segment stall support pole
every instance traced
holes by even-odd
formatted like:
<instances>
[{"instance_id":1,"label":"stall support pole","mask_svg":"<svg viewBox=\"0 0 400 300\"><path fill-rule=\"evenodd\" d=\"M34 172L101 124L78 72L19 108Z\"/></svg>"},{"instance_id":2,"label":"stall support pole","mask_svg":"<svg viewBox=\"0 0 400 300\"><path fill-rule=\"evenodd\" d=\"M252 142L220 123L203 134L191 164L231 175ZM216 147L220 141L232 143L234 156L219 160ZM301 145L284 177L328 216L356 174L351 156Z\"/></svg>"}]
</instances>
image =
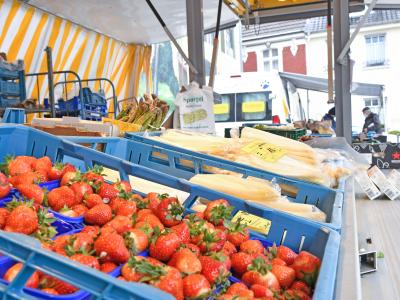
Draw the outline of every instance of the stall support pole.
<instances>
[{"instance_id":1,"label":"stall support pole","mask_svg":"<svg viewBox=\"0 0 400 300\"><path fill-rule=\"evenodd\" d=\"M205 66L204 59L205 56L204 51L204 38L203 15L203 0L186 0L187 24L188 46L189 59L193 64L198 72L196 75L191 69L189 75L190 82L195 81L199 83L202 87L205 83L204 64Z\"/></svg>"},{"instance_id":2,"label":"stall support pole","mask_svg":"<svg viewBox=\"0 0 400 300\"><path fill-rule=\"evenodd\" d=\"M47 61L48 75L48 82L49 96L49 100L51 115L52 119L56 117L55 106L54 85L53 68L52 55L52 51L51 47L46 47L45 49Z\"/></svg>"},{"instance_id":3,"label":"stall support pole","mask_svg":"<svg viewBox=\"0 0 400 300\"><path fill-rule=\"evenodd\" d=\"M345 138L347 142L351 144L352 134L352 123L351 100L351 95L350 91L351 87L350 68L350 63L345 64L343 65L338 62L338 58L343 48L344 48L350 37L349 14L349 0L334 0L334 15L333 19L334 27L334 40L335 74L335 95L337 128L336 133L337 135ZM349 52L347 52L344 58L349 61Z\"/></svg>"}]
</instances>

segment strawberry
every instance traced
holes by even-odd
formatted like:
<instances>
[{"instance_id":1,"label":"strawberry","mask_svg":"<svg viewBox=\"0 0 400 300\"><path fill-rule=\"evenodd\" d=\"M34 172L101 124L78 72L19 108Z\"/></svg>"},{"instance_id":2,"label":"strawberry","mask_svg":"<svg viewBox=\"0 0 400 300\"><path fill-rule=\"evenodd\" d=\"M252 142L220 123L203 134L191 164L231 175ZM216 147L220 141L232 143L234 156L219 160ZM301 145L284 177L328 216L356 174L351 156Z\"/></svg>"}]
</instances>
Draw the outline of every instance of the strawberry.
<instances>
[{"instance_id":1,"label":"strawberry","mask_svg":"<svg viewBox=\"0 0 400 300\"><path fill-rule=\"evenodd\" d=\"M211 289L210 284L204 276L200 274L193 274L186 276L183 280L183 290L184 296L185 298L194 299L206 299L211 293Z\"/></svg>"},{"instance_id":2,"label":"strawberry","mask_svg":"<svg viewBox=\"0 0 400 300\"><path fill-rule=\"evenodd\" d=\"M289 265L293 264L294 261L297 256L297 255L294 251L287 247L282 245L278 246L278 247L274 244L273 246L269 248L269 251L272 256L280 259L284 261L285 261L286 264Z\"/></svg>"},{"instance_id":3,"label":"strawberry","mask_svg":"<svg viewBox=\"0 0 400 300\"><path fill-rule=\"evenodd\" d=\"M95 194L87 194L84 196L84 200L83 200L85 204L89 209L99 204L104 204L103 200L102 199L99 195Z\"/></svg>"},{"instance_id":4,"label":"strawberry","mask_svg":"<svg viewBox=\"0 0 400 300\"><path fill-rule=\"evenodd\" d=\"M181 276L181 275L178 270L174 268L169 266L165 266L164 269L167 273L166 274L161 276L154 282L152 282L152 285L161 290L170 294L175 297L176 300L182 300L184 299L183 292L183 282Z\"/></svg>"},{"instance_id":5,"label":"strawberry","mask_svg":"<svg viewBox=\"0 0 400 300\"><path fill-rule=\"evenodd\" d=\"M0 208L0 229L3 229L6 223L6 221L10 213L6 208Z\"/></svg>"},{"instance_id":6,"label":"strawberry","mask_svg":"<svg viewBox=\"0 0 400 300\"><path fill-rule=\"evenodd\" d=\"M138 215L137 222L142 222L140 221L147 222L153 229L156 227L158 227L160 231L164 230L164 226L161 222L155 215L151 214L144 215L143 217L139 217L139 213Z\"/></svg>"},{"instance_id":7,"label":"strawberry","mask_svg":"<svg viewBox=\"0 0 400 300\"><path fill-rule=\"evenodd\" d=\"M128 193L132 191L132 188L129 182L127 181L119 181L121 182L117 182L113 184L117 189L118 191Z\"/></svg>"},{"instance_id":8,"label":"strawberry","mask_svg":"<svg viewBox=\"0 0 400 300\"><path fill-rule=\"evenodd\" d=\"M185 244L181 244L181 248L186 248L193 252L198 258L200 255L200 250L198 246L190 243L183 243Z\"/></svg>"},{"instance_id":9,"label":"strawberry","mask_svg":"<svg viewBox=\"0 0 400 300\"><path fill-rule=\"evenodd\" d=\"M17 263L15 264L5 272L3 279L11 283L21 270L23 266L23 264L21 263ZM25 286L31 288L37 288L39 284L39 276L37 271L35 271L27 281Z\"/></svg>"},{"instance_id":10,"label":"strawberry","mask_svg":"<svg viewBox=\"0 0 400 300\"><path fill-rule=\"evenodd\" d=\"M224 282L230 274L229 270L230 260L227 256L220 252L213 252L206 256L200 256L200 260L202 267L201 273L206 277L210 284L219 284Z\"/></svg>"},{"instance_id":11,"label":"strawberry","mask_svg":"<svg viewBox=\"0 0 400 300\"><path fill-rule=\"evenodd\" d=\"M230 256L233 271L237 274L240 275L244 274L247 271L253 260L253 258L250 254L243 252L237 252L239 253L235 253Z\"/></svg>"},{"instance_id":12,"label":"strawberry","mask_svg":"<svg viewBox=\"0 0 400 300\"><path fill-rule=\"evenodd\" d=\"M73 190L75 194L75 202L76 204L80 204L85 196L93 193L92 187L88 184L84 182L75 182L69 187Z\"/></svg>"},{"instance_id":13,"label":"strawberry","mask_svg":"<svg viewBox=\"0 0 400 300\"><path fill-rule=\"evenodd\" d=\"M277 265L272 265L272 269L271 271L276 277L281 287L286 288L290 287L291 285L294 281L296 277L296 273L295 273L294 269L291 268L287 266Z\"/></svg>"},{"instance_id":14,"label":"strawberry","mask_svg":"<svg viewBox=\"0 0 400 300\"><path fill-rule=\"evenodd\" d=\"M156 215L160 220L166 227L171 227L177 225L182 221L184 209L177 198L173 197L169 197L161 200L160 203L157 208Z\"/></svg>"},{"instance_id":15,"label":"strawberry","mask_svg":"<svg viewBox=\"0 0 400 300\"><path fill-rule=\"evenodd\" d=\"M221 225L223 224L225 220L229 219L233 210L233 208L229 203L229 202L223 199L218 199L220 200L215 200L208 203L206 208L204 212L204 218L210 222L215 225Z\"/></svg>"},{"instance_id":16,"label":"strawberry","mask_svg":"<svg viewBox=\"0 0 400 300\"><path fill-rule=\"evenodd\" d=\"M184 243L188 243L190 240L190 231L189 227L186 222L183 222L179 224L172 227L171 228L178 236L181 242Z\"/></svg>"},{"instance_id":17,"label":"strawberry","mask_svg":"<svg viewBox=\"0 0 400 300\"><path fill-rule=\"evenodd\" d=\"M94 237L89 233L85 232L80 232L69 237L66 244L65 243L64 248L66 252L69 256L73 255L77 253L90 253L92 250L93 245L94 241Z\"/></svg>"},{"instance_id":18,"label":"strawberry","mask_svg":"<svg viewBox=\"0 0 400 300\"><path fill-rule=\"evenodd\" d=\"M275 275L271 271L272 266L267 264L265 260L260 257L256 257L252 262L250 266L247 267L248 271L243 274L242 278L242 282L250 286L254 284L260 284L266 286L272 290L277 291L281 288Z\"/></svg>"},{"instance_id":19,"label":"strawberry","mask_svg":"<svg viewBox=\"0 0 400 300\"><path fill-rule=\"evenodd\" d=\"M95 238L99 235L100 231L100 228L97 226L86 226L82 229L81 233L86 233L90 234L93 238Z\"/></svg>"},{"instance_id":20,"label":"strawberry","mask_svg":"<svg viewBox=\"0 0 400 300\"><path fill-rule=\"evenodd\" d=\"M226 235L224 231L217 229L211 229L209 230L205 230L203 233L203 237L201 242L197 244L199 247L201 252L203 253L212 252L216 252L221 251L226 241Z\"/></svg>"},{"instance_id":21,"label":"strawberry","mask_svg":"<svg viewBox=\"0 0 400 300\"><path fill-rule=\"evenodd\" d=\"M63 174L64 164L59 162L56 162L52 168L48 171L48 176L49 180L59 180L61 179Z\"/></svg>"},{"instance_id":22,"label":"strawberry","mask_svg":"<svg viewBox=\"0 0 400 300\"><path fill-rule=\"evenodd\" d=\"M112 199L105 198L103 199L104 203L105 203L109 204L114 213L116 211L119 207L124 205L126 201L126 199L120 197L116 197Z\"/></svg>"},{"instance_id":23,"label":"strawberry","mask_svg":"<svg viewBox=\"0 0 400 300\"><path fill-rule=\"evenodd\" d=\"M228 229L227 238L227 240L233 244L234 246L238 247L244 242L248 240L249 240L249 232L246 223L243 223L243 219L239 218L237 222L231 223Z\"/></svg>"},{"instance_id":24,"label":"strawberry","mask_svg":"<svg viewBox=\"0 0 400 300\"><path fill-rule=\"evenodd\" d=\"M128 262L123 265L121 269L121 273L123 277L126 281L138 282L145 276L147 272L152 272L154 275L165 274L164 270L160 267L153 266L145 257L137 256L132 256L128 261Z\"/></svg>"},{"instance_id":25,"label":"strawberry","mask_svg":"<svg viewBox=\"0 0 400 300\"><path fill-rule=\"evenodd\" d=\"M148 202L148 208L151 210L155 213L157 210L157 208L161 200L161 198L163 198L167 195L160 195L156 193L148 193L146 197L146 198Z\"/></svg>"},{"instance_id":26,"label":"strawberry","mask_svg":"<svg viewBox=\"0 0 400 300\"><path fill-rule=\"evenodd\" d=\"M107 262L100 265L100 271L105 273L109 273L116 269L118 267L115 263L109 262Z\"/></svg>"},{"instance_id":27,"label":"strawberry","mask_svg":"<svg viewBox=\"0 0 400 300\"><path fill-rule=\"evenodd\" d=\"M137 208L136 207L136 203L128 200L129 201L124 201L120 203L115 211L116 215L131 217L132 217L133 214L136 213Z\"/></svg>"},{"instance_id":28,"label":"strawberry","mask_svg":"<svg viewBox=\"0 0 400 300\"><path fill-rule=\"evenodd\" d=\"M67 206L65 205L62 209L58 210L60 211L58 212L64 216L72 218L74 218L78 217L78 214L73 210Z\"/></svg>"},{"instance_id":29,"label":"strawberry","mask_svg":"<svg viewBox=\"0 0 400 300\"><path fill-rule=\"evenodd\" d=\"M8 178L4 174L0 172L0 199L6 197L9 193L10 192L11 188Z\"/></svg>"},{"instance_id":30,"label":"strawberry","mask_svg":"<svg viewBox=\"0 0 400 300\"><path fill-rule=\"evenodd\" d=\"M67 163L63 165L62 172L62 177L68 172L75 172L77 171L75 167L75 166L72 165L68 163Z\"/></svg>"},{"instance_id":31,"label":"strawberry","mask_svg":"<svg viewBox=\"0 0 400 300\"><path fill-rule=\"evenodd\" d=\"M154 230L150 225L148 222L142 221L141 222L137 222L134 227L134 229L138 229L142 231L148 238L149 239L153 236Z\"/></svg>"},{"instance_id":32,"label":"strawberry","mask_svg":"<svg viewBox=\"0 0 400 300\"><path fill-rule=\"evenodd\" d=\"M259 240L248 240L240 244L240 251L245 252L251 254L262 254L266 251L265 250L262 244Z\"/></svg>"},{"instance_id":33,"label":"strawberry","mask_svg":"<svg viewBox=\"0 0 400 300\"><path fill-rule=\"evenodd\" d=\"M71 261L72 260L80 263L95 269L100 270L100 265L98 260L94 256L83 254L75 254L70 257Z\"/></svg>"},{"instance_id":34,"label":"strawberry","mask_svg":"<svg viewBox=\"0 0 400 300\"><path fill-rule=\"evenodd\" d=\"M16 187L21 184L36 184L44 181L45 178L42 178L42 175L37 172L31 172L33 171L25 173L19 175L10 177L9 181L12 186Z\"/></svg>"},{"instance_id":35,"label":"strawberry","mask_svg":"<svg viewBox=\"0 0 400 300\"><path fill-rule=\"evenodd\" d=\"M193 221L195 222L189 221L188 223L190 230L190 234L191 238L190 242L197 245L203 242L204 236L206 231L210 232L215 234L215 226L210 223L204 220L199 220L201 221Z\"/></svg>"},{"instance_id":36,"label":"strawberry","mask_svg":"<svg viewBox=\"0 0 400 300\"><path fill-rule=\"evenodd\" d=\"M129 252L125 245L123 237L118 234L114 233L110 233L108 234L101 234L97 239L94 244L94 248L97 254L100 258L100 262L113 262L117 264L124 263L129 260Z\"/></svg>"},{"instance_id":37,"label":"strawberry","mask_svg":"<svg viewBox=\"0 0 400 300\"><path fill-rule=\"evenodd\" d=\"M69 208L71 208L75 203L75 195L73 191L69 187L65 186L61 186L61 187L53 189L47 195L48 203L51 208L56 211L60 211L65 205Z\"/></svg>"},{"instance_id":38,"label":"strawberry","mask_svg":"<svg viewBox=\"0 0 400 300\"><path fill-rule=\"evenodd\" d=\"M14 158L6 158L5 166L6 165L7 166L6 171L9 176L13 176L18 175L29 172L33 171L32 166L31 167L32 162L27 161L22 157L18 157Z\"/></svg>"},{"instance_id":39,"label":"strawberry","mask_svg":"<svg viewBox=\"0 0 400 300\"><path fill-rule=\"evenodd\" d=\"M89 224L101 226L105 224L111 220L112 218L112 212L111 207L105 204L98 204L92 208L87 211L84 216L85 222Z\"/></svg>"},{"instance_id":40,"label":"strawberry","mask_svg":"<svg viewBox=\"0 0 400 300\"><path fill-rule=\"evenodd\" d=\"M310 296L311 294L311 290L309 286L305 283L301 281L295 281L290 287L290 289L295 290L299 290L304 292L305 293Z\"/></svg>"},{"instance_id":41,"label":"strawberry","mask_svg":"<svg viewBox=\"0 0 400 300\"><path fill-rule=\"evenodd\" d=\"M19 205L13 209L10 213L6 221L4 229L6 231L21 233L28 235L33 234L39 227L39 222L37 214L33 208L29 207L29 203L16 203L10 202L7 204L7 208L13 205Z\"/></svg>"},{"instance_id":42,"label":"strawberry","mask_svg":"<svg viewBox=\"0 0 400 300\"><path fill-rule=\"evenodd\" d=\"M170 266L172 266L176 268L182 273L188 275L192 274L199 273L201 272L202 266L200 261L194 253L190 250L186 248L181 248L181 249L174 253L171 258L168 264Z\"/></svg>"},{"instance_id":43,"label":"strawberry","mask_svg":"<svg viewBox=\"0 0 400 300\"><path fill-rule=\"evenodd\" d=\"M44 288L40 290L42 291L40 292L43 292L47 294L54 295L59 295L59 293L53 288Z\"/></svg>"},{"instance_id":44,"label":"strawberry","mask_svg":"<svg viewBox=\"0 0 400 300\"><path fill-rule=\"evenodd\" d=\"M83 216L88 210L88 209L85 205L81 204L77 204L73 206L72 209L76 214L78 216Z\"/></svg>"},{"instance_id":45,"label":"strawberry","mask_svg":"<svg viewBox=\"0 0 400 300\"><path fill-rule=\"evenodd\" d=\"M295 259L293 263L290 267L294 269L296 274L296 278L306 283L309 287L314 287L318 276L319 269L321 262L319 258L310 253L306 251L301 251Z\"/></svg>"},{"instance_id":46,"label":"strawberry","mask_svg":"<svg viewBox=\"0 0 400 300\"><path fill-rule=\"evenodd\" d=\"M118 234L122 234L132 229L132 222L131 218L124 216L115 216L112 220L106 223L103 227L103 228L112 227Z\"/></svg>"},{"instance_id":47,"label":"strawberry","mask_svg":"<svg viewBox=\"0 0 400 300\"><path fill-rule=\"evenodd\" d=\"M53 245L53 251L61 255L66 255L66 247L71 237L70 235L63 235L55 238Z\"/></svg>"},{"instance_id":48,"label":"strawberry","mask_svg":"<svg viewBox=\"0 0 400 300\"><path fill-rule=\"evenodd\" d=\"M285 291L284 291L280 299L285 300L290 300L294 299L303 300L311 300L311 297L304 292L300 290L297 290L289 289Z\"/></svg>"},{"instance_id":49,"label":"strawberry","mask_svg":"<svg viewBox=\"0 0 400 300\"><path fill-rule=\"evenodd\" d=\"M102 166L96 165L91 169L89 170L84 174L82 176L82 180L83 180L88 183L93 187L97 187L104 182L103 172L104 168Z\"/></svg>"},{"instance_id":50,"label":"strawberry","mask_svg":"<svg viewBox=\"0 0 400 300\"><path fill-rule=\"evenodd\" d=\"M38 204L42 204L43 200L44 200L45 194L41 187L37 185L33 184L21 184L16 187L22 196L29 200L33 200L34 202Z\"/></svg>"},{"instance_id":51,"label":"strawberry","mask_svg":"<svg viewBox=\"0 0 400 300\"><path fill-rule=\"evenodd\" d=\"M136 255L142 252L147 248L149 244L149 240L147 236L142 230L138 229L129 229L124 235L125 243L129 251L134 255Z\"/></svg>"},{"instance_id":52,"label":"strawberry","mask_svg":"<svg viewBox=\"0 0 400 300\"><path fill-rule=\"evenodd\" d=\"M40 281L40 286L54 289L60 295L66 295L74 293L79 289L70 284L51 276L47 275L42 275Z\"/></svg>"},{"instance_id":53,"label":"strawberry","mask_svg":"<svg viewBox=\"0 0 400 300\"><path fill-rule=\"evenodd\" d=\"M137 221L139 222L144 220L143 218L147 215L151 215L155 216L151 210L149 209L140 209L137 213ZM159 220L158 217L157 219Z\"/></svg>"},{"instance_id":54,"label":"strawberry","mask_svg":"<svg viewBox=\"0 0 400 300\"><path fill-rule=\"evenodd\" d=\"M38 159L32 156L17 156L16 159L22 161L26 163L32 167L33 167L33 166L36 161Z\"/></svg>"},{"instance_id":55,"label":"strawberry","mask_svg":"<svg viewBox=\"0 0 400 300\"><path fill-rule=\"evenodd\" d=\"M267 300L272 300L277 299L274 297L274 293L266 286L258 284L253 284L251 287L252 292L253 290L254 296L254 297L259 298L261 298Z\"/></svg>"},{"instance_id":56,"label":"strawberry","mask_svg":"<svg viewBox=\"0 0 400 300\"><path fill-rule=\"evenodd\" d=\"M150 245L149 253L151 257L155 258L161 261L168 261L179 246L180 244L180 240L177 234L173 232L165 231L156 237Z\"/></svg>"},{"instance_id":57,"label":"strawberry","mask_svg":"<svg viewBox=\"0 0 400 300\"><path fill-rule=\"evenodd\" d=\"M78 171L72 170L74 171L68 171L64 173L64 170L63 173L60 183L61 186L68 186L75 182L80 181L81 179L81 175L79 171Z\"/></svg>"},{"instance_id":58,"label":"strawberry","mask_svg":"<svg viewBox=\"0 0 400 300\"><path fill-rule=\"evenodd\" d=\"M116 187L114 185L106 183L102 183L99 188L97 192L102 198L104 200L111 200L114 198L118 197L120 193Z\"/></svg>"},{"instance_id":59,"label":"strawberry","mask_svg":"<svg viewBox=\"0 0 400 300\"><path fill-rule=\"evenodd\" d=\"M237 297L240 299L254 299L254 295L253 291L249 290L245 284L237 282L239 283L235 283L230 286L229 287L226 292L227 295L232 295Z\"/></svg>"},{"instance_id":60,"label":"strawberry","mask_svg":"<svg viewBox=\"0 0 400 300\"><path fill-rule=\"evenodd\" d=\"M237 253L237 249L236 248L231 242L227 241L226 241L222 249L222 250L227 256L231 256L232 254Z\"/></svg>"},{"instance_id":61,"label":"strawberry","mask_svg":"<svg viewBox=\"0 0 400 300\"><path fill-rule=\"evenodd\" d=\"M45 156L35 160L32 164L32 168L36 171L40 171L39 170L43 171L47 174L49 173L52 167L52 163L49 157Z\"/></svg>"},{"instance_id":62,"label":"strawberry","mask_svg":"<svg viewBox=\"0 0 400 300\"><path fill-rule=\"evenodd\" d=\"M285 261L279 258L274 258L271 260L271 264L274 265L278 265L285 266L287 265Z\"/></svg>"}]
</instances>

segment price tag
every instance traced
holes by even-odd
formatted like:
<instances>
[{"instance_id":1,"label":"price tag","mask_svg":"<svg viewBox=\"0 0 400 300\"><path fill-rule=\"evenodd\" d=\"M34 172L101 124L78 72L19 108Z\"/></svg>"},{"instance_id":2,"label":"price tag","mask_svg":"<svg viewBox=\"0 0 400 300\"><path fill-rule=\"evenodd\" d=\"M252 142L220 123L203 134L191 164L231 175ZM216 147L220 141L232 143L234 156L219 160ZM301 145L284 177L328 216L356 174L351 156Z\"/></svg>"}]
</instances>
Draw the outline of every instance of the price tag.
<instances>
[{"instance_id":1,"label":"price tag","mask_svg":"<svg viewBox=\"0 0 400 300\"><path fill-rule=\"evenodd\" d=\"M251 143L242 148L242 150L248 153L257 155L258 156L262 159L269 162L275 162L287 153L283 150L283 149L274 145L262 142L256 141L255 141Z\"/></svg>"},{"instance_id":2,"label":"price tag","mask_svg":"<svg viewBox=\"0 0 400 300\"><path fill-rule=\"evenodd\" d=\"M238 219L241 218L243 223L247 223L247 225L250 229L263 234L268 235L272 223L271 221L243 211L238 211L234 217L233 216L232 222L237 222Z\"/></svg>"},{"instance_id":3,"label":"price tag","mask_svg":"<svg viewBox=\"0 0 400 300\"><path fill-rule=\"evenodd\" d=\"M388 181L397 188L400 189L400 173L396 170L392 170L387 177Z\"/></svg>"},{"instance_id":4,"label":"price tag","mask_svg":"<svg viewBox=\"0 0 400 300\"><path fill-rule=\"evenodd\" d=\"M370 200L373 200L381 196L381 192L379 190L368 176L368 173L365 171L360 171L355 174L355 178L359 184Z\"/></svg>"},{"instance_id":5,"label":"price tag","mask_svg":"<svg viewBox=\"0 0 400 300\"><path fill-rule=\"evenodd\" d=\"M400 197L400 192L396 187L392 185L390 181L388 181L386 177L380 169L376 166L375 166L368 170L368 175L371 179L379 188L389 199L394 200L399 197Z\"/></svg>"}]
</instances>

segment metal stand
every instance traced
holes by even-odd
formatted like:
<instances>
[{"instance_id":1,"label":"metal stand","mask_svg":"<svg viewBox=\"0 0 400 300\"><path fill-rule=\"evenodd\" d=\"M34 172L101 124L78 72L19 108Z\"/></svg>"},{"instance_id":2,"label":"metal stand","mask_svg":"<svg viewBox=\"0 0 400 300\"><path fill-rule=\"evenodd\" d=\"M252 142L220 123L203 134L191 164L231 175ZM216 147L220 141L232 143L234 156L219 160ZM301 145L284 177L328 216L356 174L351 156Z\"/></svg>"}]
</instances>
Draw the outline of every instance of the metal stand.
<instances>
[{"instance_id":1,"label":"metal stand","mask_svg":"<svg viewBox=\"0 0 400 300\"><path fill-rule=\"evenodd\" d=\"M55 106L54 87L53 69L52 56L52 51L51 47L46 47L45 51L46 53L47 62L48 74L48 82L49 96L49 100L51 115L52 119L56 117Z\"/></svg>"}]
</instances>

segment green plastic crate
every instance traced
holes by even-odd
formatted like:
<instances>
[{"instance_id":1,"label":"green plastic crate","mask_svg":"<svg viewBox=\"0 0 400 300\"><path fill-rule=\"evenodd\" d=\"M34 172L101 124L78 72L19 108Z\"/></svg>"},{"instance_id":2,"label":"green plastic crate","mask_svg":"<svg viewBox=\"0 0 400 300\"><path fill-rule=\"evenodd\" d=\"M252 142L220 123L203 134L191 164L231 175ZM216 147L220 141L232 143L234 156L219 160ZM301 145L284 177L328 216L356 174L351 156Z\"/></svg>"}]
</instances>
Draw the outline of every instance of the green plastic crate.
<instances>
[{"instance_id":1,"label":"green plastic crate","mask_svg":"<svg viewBox=\"0 0 400 300\"><path fill-rule=\"evenodd\" d=\"M306 134L306 129L295 129L289 130L279 129L279 127L278 125L276 129L268 127L269 128L267 128L262 125L255 125L254 128L265 131L271 133L288 138L295 140L299 140L300 138Z\"/></svg>"}]
</instances>

